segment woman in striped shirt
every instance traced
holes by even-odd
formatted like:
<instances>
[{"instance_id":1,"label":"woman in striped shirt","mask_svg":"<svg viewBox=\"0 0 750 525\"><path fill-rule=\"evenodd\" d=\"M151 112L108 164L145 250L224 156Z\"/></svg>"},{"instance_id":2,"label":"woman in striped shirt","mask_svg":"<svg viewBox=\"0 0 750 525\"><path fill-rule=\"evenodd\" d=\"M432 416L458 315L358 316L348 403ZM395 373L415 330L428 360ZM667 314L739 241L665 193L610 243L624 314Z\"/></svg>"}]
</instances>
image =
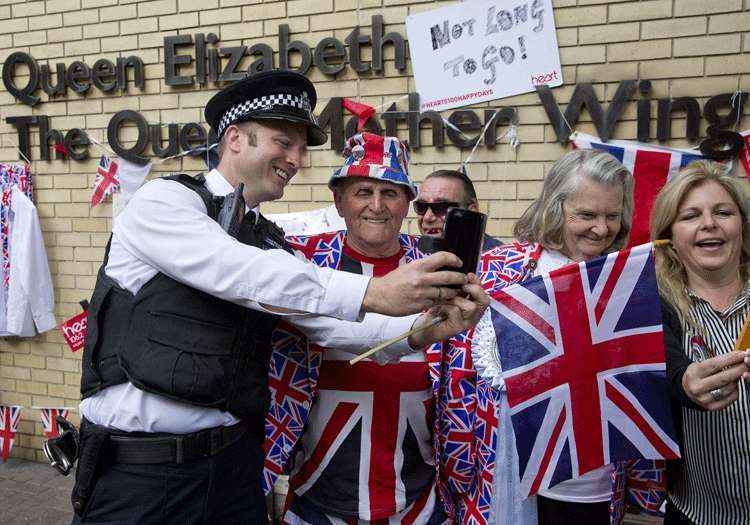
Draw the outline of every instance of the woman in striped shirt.
<instances>
[{"instance_id":1,"label":"woman in striped shirt","mask_svg":"<svg viewBox=\"0 0 750 525\"><path fill-rule=\"evenodd\" d=\"M750 309L750 287L748 271L750 260L750 229L744 193L736 179L725 174L723 166L706 160L690 164L665 186L657 198L652 212L651 231L653 239L671 238L671 244L657 250L657 273L663 304L667 366L676 427L681 439L682 459L668 468L668 506L665 524L750 524L750 404L746 379L750 379L750 359L745 352L733 352L734 345Z\"/></svg>"}]
</instances>

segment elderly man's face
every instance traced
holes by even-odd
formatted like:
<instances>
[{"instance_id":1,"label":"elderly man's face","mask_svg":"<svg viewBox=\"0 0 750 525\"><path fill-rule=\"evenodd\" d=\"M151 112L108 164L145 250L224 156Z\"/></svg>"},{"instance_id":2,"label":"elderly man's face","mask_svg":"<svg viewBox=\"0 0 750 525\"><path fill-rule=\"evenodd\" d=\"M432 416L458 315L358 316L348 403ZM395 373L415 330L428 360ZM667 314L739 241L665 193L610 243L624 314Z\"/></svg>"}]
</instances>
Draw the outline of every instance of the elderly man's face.
<instances>
[{"instance_id":1,"label":"elderly man's face","mask_svg":"<svg viewBox=\"0 0 750 525\"><path fill-rule=\"evenodd\" d=\"M355 250L369 257L386 257L395 254L401 247L398 239L402 223L407 214L409 206L409 200L406 187L392 183L364 177L350 177L339 182L334 191L335 204L339 214L345 220L347 227L347 243Z\"/></svg>"},{"instance_id":2,"label":"elderly man's face","mask_svg":"<svg viewBox=\"0 0 750 525\"><path fill-rule=\"evenodd\" d=\"M418 203L429 204L437 204L437 206L428 207L424 213L420 213L414 206L417 214L417 224L422 235L441 237L444 227L447 209L447 204L472 210L477 211L476 201L468 203L461 181L455 179L442 177L432 177L425 180L420 187Z\"/></svg>"},{"instance_id":3,"label":"elderly man's face","mask_svg":"<svg viewBox=\"0 0 750 525\"><path fill-rule=\"evenodd\" d=\"M589 260L602 254L613 242L621 228L623 201L623 187L619 184L603 184L584 177L579 184L578 190L564 201L563 210L565 217L565 223L563 228L564 238L563 252L573 260L579 262Z\"/></svg>"}]
</instances>

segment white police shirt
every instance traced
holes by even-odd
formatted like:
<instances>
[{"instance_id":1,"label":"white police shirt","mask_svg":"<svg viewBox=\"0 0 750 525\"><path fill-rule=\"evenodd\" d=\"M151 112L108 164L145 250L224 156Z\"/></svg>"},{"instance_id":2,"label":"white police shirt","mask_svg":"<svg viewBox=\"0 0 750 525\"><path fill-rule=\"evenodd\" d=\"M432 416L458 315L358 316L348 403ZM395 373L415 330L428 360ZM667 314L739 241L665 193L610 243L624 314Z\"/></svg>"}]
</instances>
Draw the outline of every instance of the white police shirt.
<instances>
[{"instance_id":1,"label":"white police shirt","mask_svg":"<svg viewBox=\"0 0 750 525\"><path fill-rule=\"evenodd\" d=\"M106 273L121 286L134 294L159 272L222 299L260 311L267 311L260 303L276 307L315 313L319 315L286 315L286 319L305 332L311 341L321 346L359 352L410 329L417 316L393 318L376 314L359 315L361 306L370 277L317 267L280 250L263 250L240 243L225 233L218 224L207 215L205 205L197 193L176 181L158 179L149 182L139 189L115 222ZM188 433L211 427L234 424L238 420L228 412L186 404L140 390L129 382L109 387L81 401L80 413L94 424L125 431ZM206 187L215 195L226 195L234 190L216 169L206 175ZM395 353L409 352L408 345L405 341L391 349Z\"/></svg>"}]
</instances>

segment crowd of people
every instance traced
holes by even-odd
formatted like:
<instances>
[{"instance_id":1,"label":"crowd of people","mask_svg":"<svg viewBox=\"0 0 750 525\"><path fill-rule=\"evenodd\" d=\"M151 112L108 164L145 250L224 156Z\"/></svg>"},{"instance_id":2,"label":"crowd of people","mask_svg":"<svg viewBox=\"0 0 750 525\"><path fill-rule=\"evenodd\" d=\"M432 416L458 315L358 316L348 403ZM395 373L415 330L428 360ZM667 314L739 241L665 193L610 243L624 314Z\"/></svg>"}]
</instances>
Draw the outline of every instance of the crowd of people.
<instances>
[{"instance_id":1,"label":"crowd of people","mask_svg":"<svg viewBox=\"0 0 750 525\"><path fill-rule=\"evenodd\" d=\"M347 140L342 166L334 171L328 184L347 229L306 236L287 236L259 213L259 204L279 198L303 164L307 148L327 141L312 113L316 102L315 88L305 77L286 71L269 71L250 76L217 93L206 107L206 118L220 139L218 166L203 177L173 176L149 182L134 195L115 225L91 300L82 382L81 453L73 493L74 523L266 523L265 496L280 474L289 474L289 491L283 511L273 518L290 525L393 523L602 524L620 522L626 478L657 472L647 489L662 506L666 524L750 524L750 356L734 347L750 309L750 226L744 189L724 166L707 161L694 162L670 180L657 197L652 211L651 238L669 241L654 250L663 321L667 384L663 402L670 405L683 459L610 464L525 497L519 483L518 450L499 358L488 343L489 301L505 287L625 248L633 214L634 177L616 158L599 150L574 150L563 155L547 172L539 196L517 221L510 243L486 235L477 274L459 274L460 261L449 253L422 254L416 236L400 233L411 204L422 236L441 236L449 207L479 211L479 200L471 179L462 171L437 170L418 187L409 174L409 147L397 138L361 133ZM468 461L445 443L459 421L473 438ZM402 342L352 366L348 361L377 343L420 327ZM478 430L479 412L491 415L492 427ZM498 278L486 279L489 266Z\"/></svg>"}]
</instances>

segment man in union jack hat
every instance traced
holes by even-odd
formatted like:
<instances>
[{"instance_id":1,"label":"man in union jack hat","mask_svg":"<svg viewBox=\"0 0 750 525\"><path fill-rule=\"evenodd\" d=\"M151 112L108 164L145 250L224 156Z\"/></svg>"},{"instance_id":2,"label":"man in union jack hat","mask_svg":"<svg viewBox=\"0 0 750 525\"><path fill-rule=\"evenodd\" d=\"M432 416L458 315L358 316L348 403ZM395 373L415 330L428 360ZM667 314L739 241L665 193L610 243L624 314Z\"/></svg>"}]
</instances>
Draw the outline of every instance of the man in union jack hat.
<instances>
[{"instance_id":1,"label":"man in union jack hat","mask_svg":"<svg viewBox=\"0 0 750 525\"><path fill-rule=\"evenodd\" d=\"M295 525L376 522L430 524L444 523L448 518L437 496L437 479L432 423L439 383L440 346L399 357L395 355L384 364L368 359L349 366L348 362L354 355L346 351L321 348L307 343L290 327L281 327L275 334L269 372L272 400L266 425L264 482L268 491L279 473L291 470L289 494L282 522ZM345 146L343 166L335 170L329 182L336 208L348 229L315 235L287 237L292 248L319 266L372 276L384 275L422 256L417 247L417 237L399 233L410 204L419 192L409 176L409 154L407 145L396 138L363 133L350 138Z\"/></svg>"}]
</instances>

